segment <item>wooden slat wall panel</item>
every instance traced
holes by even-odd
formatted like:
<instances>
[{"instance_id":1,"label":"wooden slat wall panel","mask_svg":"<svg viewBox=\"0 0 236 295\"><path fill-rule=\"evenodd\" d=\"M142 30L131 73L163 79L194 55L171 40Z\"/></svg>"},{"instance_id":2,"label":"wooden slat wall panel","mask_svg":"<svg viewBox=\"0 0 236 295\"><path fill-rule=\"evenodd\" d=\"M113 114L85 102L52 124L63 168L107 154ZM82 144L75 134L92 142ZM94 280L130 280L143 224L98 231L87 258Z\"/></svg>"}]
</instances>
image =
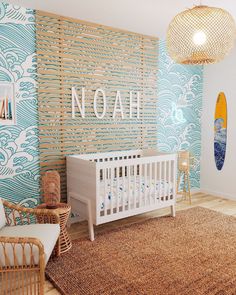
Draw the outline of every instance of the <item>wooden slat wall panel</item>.
<instances>
[{"instance_id":1,"label":"wooden slat wall panel","mask_svg":"<svg viewBox=\"0 0 236 295\"><path fill-rule=\"evenodd\" d=\"M39 129L40 145L40 160L41 174L50 169L55 169L60 172L62 181L62 195L64 202L66 199L65 156L71 154L118 150L156 148L157 138L157 82L158 60L158 39L113 28L42 12L36 10L36 38L37 54ZM82 87L86 87L86 116L83 120L78 113L75 120L71 118L71 89L73 85L77 87L80 96ZM94 93L97 88L105 89L107 100L107 109L106 116L102 119L96 118L93 109L93 101ZM140 92L140 119L134 118L129 120L129 94L131 90ZM125 116L123 120L118 117L114 120L112 116L116 92L118 89L121 93Z\"/></svg>"}]
</instances>

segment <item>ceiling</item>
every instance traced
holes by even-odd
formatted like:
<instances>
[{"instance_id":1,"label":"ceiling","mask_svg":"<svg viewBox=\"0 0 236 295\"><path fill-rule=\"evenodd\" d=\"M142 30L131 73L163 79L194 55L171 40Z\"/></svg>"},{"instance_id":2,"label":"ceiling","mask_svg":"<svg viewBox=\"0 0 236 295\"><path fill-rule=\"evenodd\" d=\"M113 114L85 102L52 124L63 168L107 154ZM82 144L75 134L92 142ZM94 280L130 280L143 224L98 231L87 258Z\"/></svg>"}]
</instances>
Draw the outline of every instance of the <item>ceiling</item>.
<instances>
[{"instance_id":1,"label":"ceiling","mask_svg":"<svg viewBox=\"0 0 236 295\"><path fill-rule=\"evenodd\" d=\"M161 38L165 38L167 27L173 16L185 9L191 7L195 4L199 4L201 0L183 0L179 1L175 0L65 0L11 0L6 2L26 7L50 12L62 15L98 23L149 35L157 36ZM203 0L202 3L206 5L219 7L227 9L236 19L236 0Z\"/></svg>"}]
</instances>

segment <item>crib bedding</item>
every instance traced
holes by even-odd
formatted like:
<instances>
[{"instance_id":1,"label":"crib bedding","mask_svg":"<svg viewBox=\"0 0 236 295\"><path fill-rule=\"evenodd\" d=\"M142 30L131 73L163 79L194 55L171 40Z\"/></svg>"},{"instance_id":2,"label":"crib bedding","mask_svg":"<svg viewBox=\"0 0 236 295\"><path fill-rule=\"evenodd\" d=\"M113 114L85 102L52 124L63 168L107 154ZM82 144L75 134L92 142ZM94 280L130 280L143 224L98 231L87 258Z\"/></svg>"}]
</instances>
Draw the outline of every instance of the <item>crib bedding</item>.
<instances>
[{"instance_id":1,"label":"crib bedding","mask_svg":"<svg viewBox=\"0 0 236 295\"><path fill-rule=\"evenodd\" d=\"M113 181L107 179L106 183L101 179L99 188L100 192L100 209L102 210L106 207L107 209L111 208L111 204L117 205L117 195L118 197L118 202L119 206L126 205L130 202L130 205L133 205L136 197L136 203L138 203L140 198L142 203L145 199L145 195L149 198L151 202L154 202L155 198L158 200L163 197L168 195L170 190L170 195L173 195L173 183L162 180L155 180L147 176L145 181L144 177L137 176L129 178L125 177L114 178Z\"/></svg>"}]
</instances>

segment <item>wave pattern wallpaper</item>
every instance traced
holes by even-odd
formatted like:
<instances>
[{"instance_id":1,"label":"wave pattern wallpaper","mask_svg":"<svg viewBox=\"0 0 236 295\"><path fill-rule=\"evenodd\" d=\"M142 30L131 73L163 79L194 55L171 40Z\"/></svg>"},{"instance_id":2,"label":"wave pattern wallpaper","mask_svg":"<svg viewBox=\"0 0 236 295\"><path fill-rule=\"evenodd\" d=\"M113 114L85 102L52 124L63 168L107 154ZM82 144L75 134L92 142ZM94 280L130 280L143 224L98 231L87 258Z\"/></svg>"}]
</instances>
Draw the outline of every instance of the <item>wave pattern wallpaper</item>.
<instances>
[{"instance_id":1,"label":"wave pattern wallpaper","mask_svg":"<svg viewBox=\"0 0 236 295\"><path fill-rule=\"evenodd\" d=\"M192 188L200 188L200 165L201 143L201 117L202 107L203 85L203 66L187 66L174 63L168 55L165 46L165 42L161 42L160 46L159 69L159 86L158 109L158 149L164 152L170 152L182 150L189 150L191 154L194 158L190 178Z\"/></svg>"},{"instance_id":2,"label":"wave pattern wallpaper","mask_svg":"<svg viewBox=\"0 0 236 295\"><path fill-rule=\"evenodd\" d=\"M37 124L38 120L36 86L35 28L34 11L0 2L0 81L14 82L16 89L17 115L17 124L13 126L0 126L0 193L1 197L28 207L33 207L40 202L39 185L38 129ZM202 67L193 67L177 65L173 63L166 53L164 41L160 47L159 65L160 71L159 75L158 120L158 148L163 151L170 152L182 149L189 149L195 157L194 167L191 176L192 187L199 187L200 175L200 163L201 133L200 120L202 104Z\"/></svg>"},{"instance_id":3,"label":"wave pattern wallpaper","mask_svg":"<svg viewBox=\"0 0 236 295\"><path fill-rule=\"evenodd\" d=\"M35 206L39 201L39 180L38 145L37 112L37 106L35 76L36 67L35 50L35 26L34 13L32 10L6 4L0 2L0 81L14 82L17 108L17 125L13 126L0 126L0 193L2 197L29 207Z\"/></svg>"}]
</instances>

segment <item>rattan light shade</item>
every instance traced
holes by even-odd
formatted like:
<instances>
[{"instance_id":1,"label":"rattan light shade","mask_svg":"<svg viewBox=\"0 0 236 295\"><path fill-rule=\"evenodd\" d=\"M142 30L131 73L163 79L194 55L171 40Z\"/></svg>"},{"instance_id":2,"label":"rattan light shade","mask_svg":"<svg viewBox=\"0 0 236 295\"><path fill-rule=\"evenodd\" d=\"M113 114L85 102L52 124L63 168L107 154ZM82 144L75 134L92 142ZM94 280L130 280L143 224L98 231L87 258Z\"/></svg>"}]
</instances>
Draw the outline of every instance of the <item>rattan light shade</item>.
<instances>
[{"instance_id":1,"label":"rattan light shade","mask_svg":"<svg viewBox=\"0 0 236 295\"><path fill-rule=\"evenodd\" d=\"M233 17L226 11L220 8L204 6L197 6L181 13L176 16L169 25L167 37L167 45L169 54L177 63L188 64L205 64L220 62L225 56L232 49L236 35L236 26Z\"/></svg>"}]
</instances>

